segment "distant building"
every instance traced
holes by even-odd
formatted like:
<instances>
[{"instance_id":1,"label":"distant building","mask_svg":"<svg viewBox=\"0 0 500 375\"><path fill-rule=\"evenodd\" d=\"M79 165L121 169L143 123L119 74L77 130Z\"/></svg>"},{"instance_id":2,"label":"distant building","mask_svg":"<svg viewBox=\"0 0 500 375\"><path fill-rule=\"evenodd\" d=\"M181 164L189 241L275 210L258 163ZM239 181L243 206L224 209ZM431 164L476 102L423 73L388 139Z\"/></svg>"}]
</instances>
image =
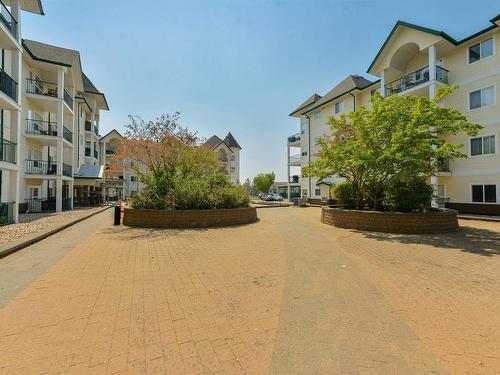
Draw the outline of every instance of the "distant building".
<instances>
[{"instance_id":1,"label":"distant building","mask_svg":"<svg viewBox=\"0 0 500 375\"><path fill-rule=\"evenodd\" d=\"M209 138L203 145L210 148L216 153L221 172L226 174L230 177L232 184L240 184L240 155L241 147L231 133L229 132L226 137L222 139L215 135Z\"/></svg>"}]
</instances>

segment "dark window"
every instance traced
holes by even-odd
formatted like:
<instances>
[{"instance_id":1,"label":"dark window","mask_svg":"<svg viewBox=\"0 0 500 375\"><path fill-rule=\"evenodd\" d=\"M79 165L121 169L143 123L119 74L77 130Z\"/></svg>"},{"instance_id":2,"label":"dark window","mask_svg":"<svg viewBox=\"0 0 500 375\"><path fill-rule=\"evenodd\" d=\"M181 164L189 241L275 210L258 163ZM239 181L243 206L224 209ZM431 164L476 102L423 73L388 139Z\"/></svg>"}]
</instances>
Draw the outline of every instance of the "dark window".
<instances>
[{"instance_id":1,"label":"dark window","mask_svg":"<svg viewBox=\"0 0 500 375\"><path fill-rule=\"evenodd\" d=\"M474 202L478 202L482 203L484 201L483 196L483 185L473 185L472 188L472 201Z\"/></svg>"},{"instance_id":2,"label":"dark window","mask_svg":"<svg viewBox=\"0 0 500 375\"><path fill-rule=\"evenodd\" d=\"M482 139L480 136L479 138L475 138L471 139L471 156L483 155L482 154Z\"/></svg>"},{"instance_id":3,"label":"dark window","mask_svg":"<svg viewBox=\"0 0 500 375\"><path fill-rule=\"evenodd\" d=\"M481 90L476 90L478 91L471 92L469 95L469 105L470 109L474 109L482 107L481 106Z\"/></svg>"},{"instance_id":4,"label":"dark window","mask_svg":"<svg viewBox=\"0 0 500 375\"><path fill-rule=\"evenodd\" d=\"M315 189L315 195L317 196L321 195L321 190L319 189Z\"/></svg>"},{"instance_id":5,"label":"dark window","mask_svg":"<svg viewBox=\"0 0 500 375\"><path fill-rule=\"evenodd\" d=\"M496 185L484 185L484 201L488 203L496 203Z\"/></svg>"},{"instance_id":6,"label":"dark window","mask_svg":"<svg viewBox=\"0 0 500 375\"><path fill-rule=\"evenodd\" d=\"M481 56L480 55L480 43L476 44L469 48L469 63L472 63L480 60Z\"/></svg>"}]
</instances>

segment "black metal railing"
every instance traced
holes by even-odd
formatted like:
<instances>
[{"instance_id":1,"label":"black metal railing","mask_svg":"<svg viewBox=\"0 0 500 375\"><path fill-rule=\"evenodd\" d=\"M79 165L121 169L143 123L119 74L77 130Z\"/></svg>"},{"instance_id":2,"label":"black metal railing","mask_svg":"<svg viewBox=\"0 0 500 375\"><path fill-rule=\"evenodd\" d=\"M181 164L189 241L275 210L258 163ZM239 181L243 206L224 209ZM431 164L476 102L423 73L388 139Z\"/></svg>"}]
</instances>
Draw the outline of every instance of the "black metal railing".
<instances>
[{"instance_id":1,"label":"black metal railing","mask_svg":"<svg viewBox=\"0 0 500 375\"><path fill-rule=\"evenodd\" d=\"M16 143L14 143L5 139L0 139L0 161L5 162L16 164Z\"/></svg>"},{"instance_id":2,"label":"black metal railing","mask_svg":"<svg viewBox=\"0 0 500 375\"><path fill-rule=\"evenodd\" d=\"M56 211L56 199L55 197L52 197L48 198L40 198L26 199L27 208L27 212L29 213L50 212Z\"/></svg>"},{"instance_id":3,"label":"black metal railing","mask_svg":"<svg viewBox=\"0 0 500 375\"><path fill-rule=\"evenodd\" d=\"M292 175L294 176L290 176L289 184L290 183L299 183L300 181L300 176L296 175Z\"/></svg>"},{"instance_id":4,"label":"black metal railing","mask_svg":"<svg viewBox=\"0 0 500 375\"><path fill-rule=\"evenodd\" d=\"M18 85L16 81L11 77L2 69L0 69L0 90L12 99L17 102L17 87Z\"/></svg>"},{"instance_id":5,"label":"black metal railing","mask_svg":"<svg viewBox=\"0 0 500 375\"><path fill-rule=\"evenodd\" d=\"M63 99L64 97L64 101L69 107L69 108L73 109L73 99L69 93L64 88L64 94Z\"/></svg>"},{"instance_id":6,"label":"black metal railing","mask_svg":"<svg viewBox=\"0 0 500 375\"><path fill-rule=\"evenodd\" d=\"M85 149L85 156L86 156L90 157L91 155L91 149L87 147Z\"/></svg>"},{"instance_id":7,"label":"black metal railing","mask_svg":"<svg viewBox=\"0 0 500 375\"><path fill-rule=\"evenodd\" d=\"M62 211L66 211L71 210L71 206L72 198L62 198Z\"/></svg>"},{"instance_id":8,"label":"black metal railing","mask_svg":"<svg viewBox=\"0 0 500 375\"><path fill-rule=\"evenodd\" d=\"M94 158L97 159L98 159L98 151L96 150L94 150Z\"/></svg>"},{"instance_id":9,"label":"black metal railing","mask_svg":"<svg viewBox=\"0 0 500 375\"><path fill-rule=\"evenodd\" d=\"M57 123L49 121L40 120L34 119L26 119L26 134L33 134L51 136L57 136Z\"/></svg>"},{"instance_id":10,"label":"black metal railing","mask_svg":"<svg viewBox=\"0 0 500 375\"><path fill-rule=\"evenodd\" d=\"M30 174L53 175L57 174L57 162L51 162L42 160L38 160L26 159L26 166L25 173Z\"/></svg>"},{"instance_id":11,"label":"black metal railing","mask_svg":"<svg viewBox=\"0 0 500 375\"><path fill-rule=\"evenodd\" d=\"M27 82L26 91L30 94L42 95L46 96L57 97L58 93L57 84L55 83L43 81L36 79L29 79L28 77Z\"/></svg>"},{"instance_id":12,"label":"black metal railing","mask_svg":"<svg viewBox=\"0 0 500 375\"><path fill-rule=\"evenodd\" d=\"M63 136L68 142L72 143L73 141L73 135L71 131L65 127L63 127Z\"/></svg>"},{"instance_id":13,"label":"black metal railing","mask_svg":"<svg viewBox=\"0 0 500 375\"><path fill-rule=\"evenodd\" d=\"M301 140L301 134L299 133L293 135L288 137L288 143L295 143Z\"/></svg>"},{"instance_id":14,"label":"black metal railing","mask_svg":"<svg viewBox=\"0 0 500 375\"><path fill-rule=\"evenodd\" d=\"M14 203L12 202L0 202L0 226L10 224L14 222Z\"/></svg>"},{"instance_id":15,"label":"black metal railing","mask_svg":"<svg viewBox=\"0 0 500 375\"><path fill-rule=\"evenodd\" d=\"M0 0L0 21L1 21L16 39L17 35L17 19L16 21L7 7L6 7L4 3Z\"/></svg>"},{"instance_id":16,"label":"black metal railing","mask_svg":"<svg viewBox=\"0 0 500 375\"><path fill-rule=\"evenodd\" d=\"M116 153L116 150L114 149L106 149L106 155L112 155Z\"/></svg>"},{"instance_id":17,"label":"black metal railing","mask_svg":"<svg viewBox=\"0 0 500 375\"><path fill-rule=\"evenodd\" d=\"M67 177L72 177L72 166L65 163L63 163L62 170L63 168L62 174Z\"/></svg>"},{"instance_id":18,"label":"black metal railing","mask_svg":"<svg viewBox=\"0 0 500 375\"><path fill-rule=\"evenodd\" d=\"M429 65L424 67L404 76L385 85L385 92L386 96L399 93L420 85L430 80L429 71ZM436 80L443 83L448 83L448 71L442 67L436 66Z\"/></svg>"}]
</instances>

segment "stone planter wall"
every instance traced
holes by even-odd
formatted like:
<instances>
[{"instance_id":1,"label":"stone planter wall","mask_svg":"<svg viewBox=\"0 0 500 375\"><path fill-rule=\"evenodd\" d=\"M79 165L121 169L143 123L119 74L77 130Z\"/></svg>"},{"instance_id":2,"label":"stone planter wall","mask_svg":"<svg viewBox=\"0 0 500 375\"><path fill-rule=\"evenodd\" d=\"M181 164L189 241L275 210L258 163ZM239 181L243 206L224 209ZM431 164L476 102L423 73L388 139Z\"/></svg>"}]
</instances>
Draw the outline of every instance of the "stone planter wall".
<instances>
[{"instance_id":1,"label":"stone planter wall","mask_svg":"<svg viewBox=\"0 0 500 375\"><path fill-rule=\"evenodd\" d=\"M326 224L342 228L381 232L404 234L425 234L453 232L459 230L457 215L457 211L448 209L423 213L410 213L369 211L353 210L329 207L322 207L321 221Z\"/></svg>"},{"instance_id":2,"label":"stone planter wall","mask_svg":"<svg viewBox=\"0 0 500 375\"><path fill-rule=\"evenodd\" d=\"M247 208L208 210L184 210L174 211L141 209L132 209L126 208L124 212L123 224L131 227L154 228L192 228L219 227L246 224L258 221L256 208L252 207Z\"/></svg>"}]
</instances>

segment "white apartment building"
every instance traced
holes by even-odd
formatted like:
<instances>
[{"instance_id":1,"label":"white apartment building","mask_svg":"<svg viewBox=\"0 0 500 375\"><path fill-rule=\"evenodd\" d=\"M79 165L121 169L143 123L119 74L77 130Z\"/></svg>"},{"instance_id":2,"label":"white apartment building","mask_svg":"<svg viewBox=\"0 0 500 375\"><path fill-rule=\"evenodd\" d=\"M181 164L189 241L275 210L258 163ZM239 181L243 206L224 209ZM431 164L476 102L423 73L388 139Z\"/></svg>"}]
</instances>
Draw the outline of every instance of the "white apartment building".
<instances>
[{"instance_id":1,"label":"white apartment building","mask_svg":"<svg viewBox=\"0 0 500 375\"><path fill-rule=\"evenodd\" d=\"M446 202L446 206L468 213L500 214L500 159L498 138L500 134L500 108L497 102L497 93L500 86L500 54L495 53L500 49L500 15L492 19L489 26L461 40L456 40L444 32L398 21L385 41L368 69L368 73L379 78L372 81L352 74L322 97L316 94L310 97L289 115L300 119L300 132L287 138L288 160L289 192L300 186L300 195L312 198L329 198L329 186L339 181L333 177L320 181L314 178L300 178L300 168L308 165L319 150L318 138L331 132L327 123L329 116L336 117L362 106L370 107L369 98L377 90L383 95L423 95L433 98L439 85L458 84L459 88L440 104L460 109L473 123L479 123L484 127L475 138L462 135L450 137L450 141L464 144L463 151L469 158L449 161L443 164L437 176L432 176L430 181L437 192L441 202Z\"/></svg>"},{"instance_id":2,"label":"white apartment building","mask_svg":"<svg viewBox=\"0 0 500 375\"><path fill-rule=\"evenodd\" d=\"M215 135L209 138L202 146L209 147L216 155L221 171L229 176L232 184L240 184L240 155L241 147L231 133L229 132L224 139L222 139Z\"/></svg>"},{"instance_id":3,"label":"white apartment building","mask_svg":"<svg viewBox=\"0 0 500 375\"><path fill-rule=\"evenodd\" d=\"M98 129L99 110L108 109L104 94L98 92L83 72L79 52L35 41L20 39L20 21L21 10L44 14L39 0L11 0L0 4L0 46L1 50L0 111L0 224L18 221L19 212L63 211L73 209L75 184L74 174L78 174L80 166L93 161L85 159L84 149L85 141L84 125L87 120L93 121Z\"/></svg>"}]
</instances>

